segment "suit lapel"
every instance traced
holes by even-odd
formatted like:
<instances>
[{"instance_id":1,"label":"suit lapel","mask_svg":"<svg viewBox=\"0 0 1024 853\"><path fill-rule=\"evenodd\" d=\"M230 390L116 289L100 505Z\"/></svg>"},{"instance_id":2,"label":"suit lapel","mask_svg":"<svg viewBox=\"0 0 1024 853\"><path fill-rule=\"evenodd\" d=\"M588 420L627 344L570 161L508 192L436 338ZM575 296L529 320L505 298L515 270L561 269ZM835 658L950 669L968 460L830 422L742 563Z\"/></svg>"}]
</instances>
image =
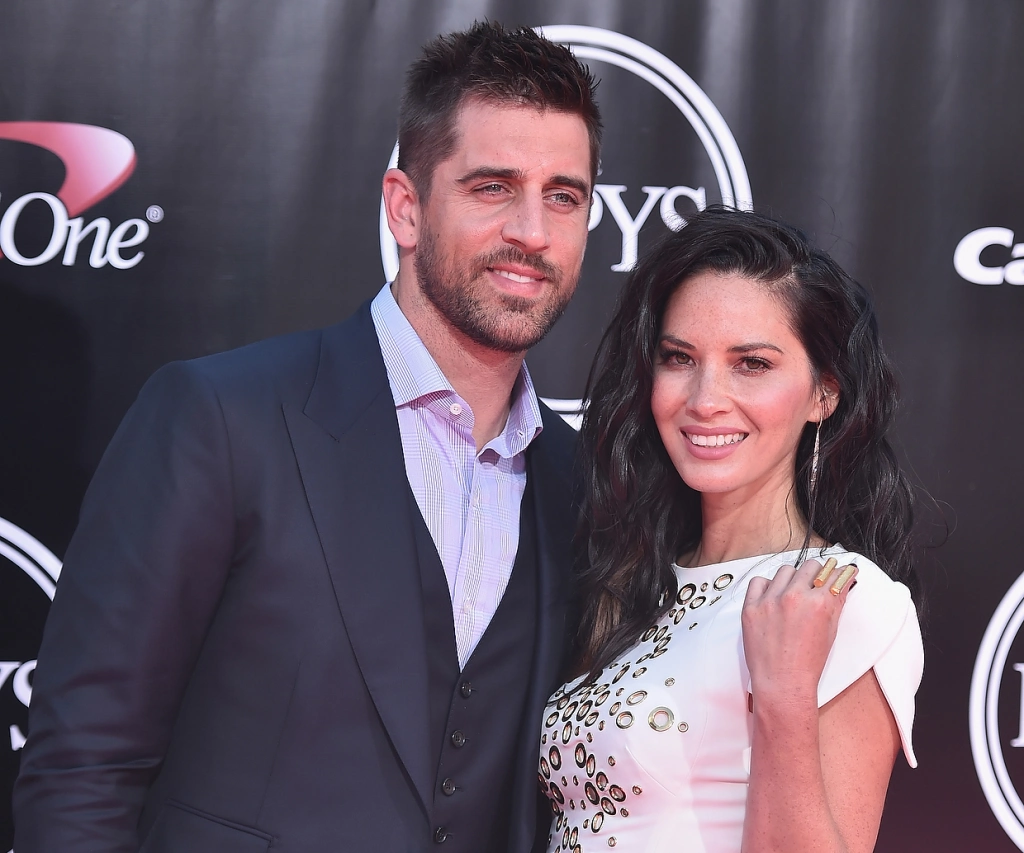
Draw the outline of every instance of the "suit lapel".
<instances>
[{"instance_id":1,"label":"suit lapel","mask_svg":"<svg viewBox=\"0 0 1024 853\"><path fill-rule=\"evenodd\" d=\"M431 754L429 692L422 596L412 508L394 404L368 305L350 319L324 332L317 378L302 412L286 405L284 412L304 488L351 645L369 693L429 816L437 758ZM512 850L529 850L533 844L537 742L543 705L557 683L566 647L572 533L575 523L571 484L574 434L545 407L545 429L528 450L528 475L534 487L538 556L538 600L535 664L529 691L512 806Z\"/></svg>"},{"instance_id":2,"label":"suit lapel","mask_svg":"<svg viewBox=\"0 0 1024 853\"><path fill-rule=\"evenodd\" d=\"M543 707L560 680L569 638L568 609L572 560L572 537L576 522L572 486L572 464L575 452L575 436L559 417L542 406L545 429L528 450L528 477L534 490L534 505L537 536L538 574L537 628L533 673L525 707L511 811L510 851L530 851L538 834L546 836L546 825L538 828L536 778ZM544 808L539 819L544 820L548 812Z\"/></svg>"},{"instance_id":3,"label":"suit lapel","mask_svg":"<svg viewBox=\"0 0 1024 853\"><path fill-rule=\"evenodd\" d=\"M302 412L285 406L285 416L303 483L347 633L364 680L394 746L429 813L434 772L430 751L428 678L419 569L401 440L394 404L368 305L349 320L324 332L317 378Z\"/></svg>"},{"instance_id":4,"label":"suit lapel","mask_svg":"<svg viewBox=\"0 0 1024 853\"><path fill-rule=\"evenodd\" d=\"M572 538L576 523L571 482L571 468L574 448L571 443L563 441L564 435L554 435L555 429L566 426L559 420L557 426L550 420L559 416L544 411L545 428L529 456L528 473L535 487L536 530L538 534L539 608L537 647L539 654L536 676L537 688L545 691L543 702L548 699L547 686L560 675L566 638L566 609L572 561Z\"/></svg>"}]
</instances>

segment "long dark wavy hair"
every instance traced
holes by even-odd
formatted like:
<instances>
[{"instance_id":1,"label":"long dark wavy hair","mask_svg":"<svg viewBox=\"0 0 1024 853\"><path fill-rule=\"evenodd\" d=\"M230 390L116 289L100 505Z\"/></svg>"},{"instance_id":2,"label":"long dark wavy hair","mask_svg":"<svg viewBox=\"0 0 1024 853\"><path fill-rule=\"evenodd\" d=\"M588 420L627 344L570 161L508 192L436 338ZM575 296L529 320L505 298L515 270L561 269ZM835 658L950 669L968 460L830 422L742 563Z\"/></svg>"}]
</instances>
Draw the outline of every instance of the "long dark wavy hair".
<instances>
[{"instance_id":1,"label":"long dark wavy hair","mask_svg":"<svg viewBox=\"0 0 1024 853\"><path fill-rule=\"evenodd\" d=\"M671 562L699 545L702 529L700 495L681 480L662 443L651 413L653 377L663 316L670 296L692 276L704 272L738 275L765 284L787 307L792 328L808 354L816 383L829 376L839 388L836 411L821 424L817 483L811 490L811 460L817 423L806 424L796 454L795 500L808 526L805 551L812 531L826 541L859 552L916 591L909 534L913 523L913 493L887 438L898 402L898 389L891 363L882 348L870 296L825 253L812 247L802 233L765 215L715 205L690 217L687 224L652 248L628 277L610 325L603 337L587 384L588 405L580 432L584 494L579 533L581 614L575 669L593 677L634 644L644 630L666 612L678 589Z\"/></svg>"}]
</instances>

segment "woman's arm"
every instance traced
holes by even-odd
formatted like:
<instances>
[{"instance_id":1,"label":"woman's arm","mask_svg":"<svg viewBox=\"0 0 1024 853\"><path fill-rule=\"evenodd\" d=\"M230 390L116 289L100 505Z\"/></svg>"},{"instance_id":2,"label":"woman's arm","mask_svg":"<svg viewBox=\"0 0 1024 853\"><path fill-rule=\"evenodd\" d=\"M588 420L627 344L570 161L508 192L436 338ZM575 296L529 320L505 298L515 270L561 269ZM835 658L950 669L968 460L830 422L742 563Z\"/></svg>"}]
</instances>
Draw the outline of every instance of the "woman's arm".
<instances>
[{"instance_id":1,"label":"woman's arm","mask_svg":"<svg viewBox=\"0 0 1024 853\"><path fill-rule=\"evenodd\" d=\"M820 710L815 707L801 711L791 703L755 703L751 771L742 853L772 853L776 851L826 853L857 853L874 849L887 786L900 741L896 724L872 670Z\"/></svg>"},{"instance_id":2,"label":"woman's arm","mask_svg":"<svg viewBox=\"0 0 1024 853\"><path fill-rule=\"evenodd\" d=\"M783 568L772 581L755 579L749 588L743 616L744 644L754 694L751 769L742 853L868 853L874 846L887 786L900 740L894 717L871 669L820 710L817 706L817 685L834 638L840 612L850 585L838 597L828 593L838 569L821 589L811 583L820 567L808 562L798 571Z\"/></svg>"}]
</instances>

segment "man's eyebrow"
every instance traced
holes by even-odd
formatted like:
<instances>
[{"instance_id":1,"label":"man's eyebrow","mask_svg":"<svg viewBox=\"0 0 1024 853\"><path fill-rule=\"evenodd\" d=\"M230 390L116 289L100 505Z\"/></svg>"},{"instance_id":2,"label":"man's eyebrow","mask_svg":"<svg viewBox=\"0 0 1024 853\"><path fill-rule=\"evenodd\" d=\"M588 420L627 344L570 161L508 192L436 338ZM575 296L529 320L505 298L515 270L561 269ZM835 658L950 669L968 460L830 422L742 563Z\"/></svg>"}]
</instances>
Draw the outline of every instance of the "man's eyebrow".
<instances>
[{"instance_id":1,"label":"man's eyebrow","mask_svg":"<svg viewBox=\"0 0 1024 853\"><path fill-rule=\"evenodd\" d=\"M524 175L521 169L485 166L481 166L465 174L457 179L457 183L464 185L483 179L523 180ZM581 178L568 175L554 175L546 182L553 185L564 186L574 189L585 196L589 196L591 191L589 183Z\"/></svg>"},{"instance_id":2,"label":"man's eyebrow","mask_svg":"<svg viewBox=\"0 0 1024 853\"><path fill-rule=\"evenodd\" d=\"M506 168L485 166L481 166L469 172L457 179L457 182L464 185L482 179L492 178L496 179L517 180L522 179L523 175L521 170L513 168Z\"/></svg>"},{"instance_id":3,"label":"man's eyebrow","mask_svg":"<svg viewBox=\"0 0 1024 853\"><path fill-rule=\"evenodd\" d=\"M590 183L580 178L568 175L556 175L548 182L552 184L569 187L575 189L583 195L589 197L591 190Z\"/></svg>"}]
</instances>

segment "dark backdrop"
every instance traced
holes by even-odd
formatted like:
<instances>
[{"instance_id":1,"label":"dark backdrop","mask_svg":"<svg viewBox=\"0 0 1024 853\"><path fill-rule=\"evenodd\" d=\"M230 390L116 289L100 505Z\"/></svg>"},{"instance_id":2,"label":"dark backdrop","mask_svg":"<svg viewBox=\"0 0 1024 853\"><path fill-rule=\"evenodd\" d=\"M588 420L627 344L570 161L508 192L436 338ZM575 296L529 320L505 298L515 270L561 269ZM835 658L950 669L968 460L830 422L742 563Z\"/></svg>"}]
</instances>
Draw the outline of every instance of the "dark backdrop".
<instances>
[{"instance_id":1,"label":"dark backdrop","mask_svg":"<svg viewBox=\"0 0 1024 853\"><path fill-rule=\"evenodd\" d=\"M386 279L379 235L379 180L393 153L398 95L405 67L425 39L484 17L552 30L586 56L599 77L607 127L600 207L579 292L557 330L530 355L531 369L542 396L576 399L630 254L627 234L640 246L698 205L730 198L778 214L805 228L876 296L885 340L900 369L906 398L898 438L914 477L940 502L953 533L942 548L925 553L921 566L928 594L927 657L916 735L919 771L897 761L878 850L1011 851L1024 830L1014 812L1015 785L1024 791L1024 763L1019 745L1021 691L1015 623L993 625L1002 652L981 659L978 686L974 739L980 765L995 764L985 793L972 757L969 690L984 632L1020 572L1016 548L1024 470L1021 324L1024 311L1024 214L1024 109L1024 5L1018 0L934 0L928 4L867 0L619 0L289 0L92 0L6 0L0 19L0 229L0 455L0 554L0 733L11 727L11 743L0 738L0 851L10 847L9 787L16 770L33 659L48 600L47 582L70 537L82 492L108 440L144 380L160 364L344 318ZM115 160L115 144L72 140L52 124L35 126L35 141L25 141L29 121L110 128L131 143L134 165ZM82 230L101 217L70 261L61 204ZM85 199L64 182L72 175L93 179L96 198ZM929 510L925 524L938 539L942 520ZM649 216L638 230L636 216L651 198Z\"/></svg>"}]
</instances>

